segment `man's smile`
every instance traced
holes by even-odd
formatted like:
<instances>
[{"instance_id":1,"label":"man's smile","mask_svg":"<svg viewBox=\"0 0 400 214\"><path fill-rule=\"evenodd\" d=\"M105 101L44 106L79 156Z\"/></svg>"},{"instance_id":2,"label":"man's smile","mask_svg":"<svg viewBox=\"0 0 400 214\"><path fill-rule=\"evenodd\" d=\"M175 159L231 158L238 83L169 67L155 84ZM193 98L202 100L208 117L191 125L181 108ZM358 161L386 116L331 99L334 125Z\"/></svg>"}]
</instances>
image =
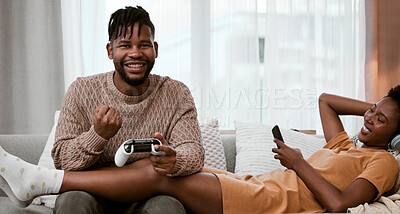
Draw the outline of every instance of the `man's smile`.
<instances>
[{"instance_id":1,"label":"man's smile","mask_svg":"<svg viewBox=\"0 0 400 214\"><path fill-rule=\"evenodd\" d=\"M126 64L125 66L129 67L130 68L139 68L145 66L145 64Z\"/></svg>"},{"instance_id":2,"label":"man's smile","mask_svg":"<svg viewBox=\"0 0 400 214\"><path fill-rule=\"evenodd\" d=\"M126 71L130 73L139 73L146 72L146 67L147 63L143 62L130 61L126 62L126 61L122 63L124 66Z\"/></svg>"}]
</instances>

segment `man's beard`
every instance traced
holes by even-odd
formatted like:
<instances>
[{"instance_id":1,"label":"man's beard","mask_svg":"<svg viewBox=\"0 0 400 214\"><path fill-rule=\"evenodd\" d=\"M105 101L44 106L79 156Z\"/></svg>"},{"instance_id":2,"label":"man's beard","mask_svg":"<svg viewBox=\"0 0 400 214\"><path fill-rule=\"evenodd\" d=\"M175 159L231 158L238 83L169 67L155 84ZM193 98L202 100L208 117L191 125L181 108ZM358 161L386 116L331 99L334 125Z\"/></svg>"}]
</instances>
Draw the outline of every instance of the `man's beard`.
<instances>
[{"instance_id":1,"label":"man's beard","mask_svg":"<svg viewBox=\"0 0 400 214\"><path fill-rule=\"evenodd\" d=\"M154 65L154 63L151 63L147 62L147 67L145 75L141 78L130 78L127 74L124 69L124 62L120 62L122 63L115 64L115 68L118 73L123 81L132 86L137 86L143 84L146 80L152 69Z\"/></svg>"}]
</instances>

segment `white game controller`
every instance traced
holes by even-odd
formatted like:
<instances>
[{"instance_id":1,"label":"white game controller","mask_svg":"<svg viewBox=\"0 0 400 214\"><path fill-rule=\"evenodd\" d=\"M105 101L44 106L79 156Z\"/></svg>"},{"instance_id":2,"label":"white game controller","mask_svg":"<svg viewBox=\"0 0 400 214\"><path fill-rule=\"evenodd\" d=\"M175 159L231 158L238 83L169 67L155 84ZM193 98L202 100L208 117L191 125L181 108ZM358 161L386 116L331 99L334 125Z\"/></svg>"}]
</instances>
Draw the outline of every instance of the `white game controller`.
<instances>
[{"instance_id":1,"label":"white game controller","mask_svg":"<svg viewBox=\"0 0 400 214\"><path fill-rule=\"evenodd\" d=\"M126 162L130 155L135 152L136 153L149 153L153 155L162 155L166 154L162 151L157 151L154 149L154 145L162 145L161 141L155 138L151 138L147 139L131 139L124 141L117 151L115 155L115 163L118 167L122 167Z\"/></svg>"}]
</instances>

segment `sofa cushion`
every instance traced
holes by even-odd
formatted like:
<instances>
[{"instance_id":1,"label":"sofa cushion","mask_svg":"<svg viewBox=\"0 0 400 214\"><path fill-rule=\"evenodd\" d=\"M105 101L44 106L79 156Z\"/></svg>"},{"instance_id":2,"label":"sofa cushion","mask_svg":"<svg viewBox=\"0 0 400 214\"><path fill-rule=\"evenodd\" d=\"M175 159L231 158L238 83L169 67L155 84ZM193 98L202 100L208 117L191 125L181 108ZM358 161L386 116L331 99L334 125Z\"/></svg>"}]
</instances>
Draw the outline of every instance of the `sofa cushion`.
<instances>
[{"instance_id":1,"label":"sofa cushion","mask_svg":"<svg viewBox=\"0 0 400 214\"><path fill-rule=\"evenodd\" d=\"M51 210L44 206L32 205L27 206L29 207L23 208L18 207L7 197L0 197L0 213L5 214L51 214L54 212Z\"/></svg>"},{"instance_id":2,"label":"sofa cushion","mask_svg":"<svg viewBox=\"0 0 400 214\"><path fill-rule=\"evenodd\" d=\"M202 143L205 151L205 161L204 166L209 168L213 168L227 171L226 160L222 140L220 135L218 121L213 119L206 123L200 125L202 139Z\"/></svg>"},{"instance_id":3,"label":"sofa cushion","mask_svg":"<svg viewBox=\"0 0 400 214\"><path fill-rule=\"evenodd\" d=\"M221 134L221 138L223 143L224 151L225 154L227 171L234 173L236 160L236 145L235 140L236 142L236 136L234 133L228 134L224 133L226 134Z\"/></svg>"},{"instance_id":4,"label":"sofa cushion","mask_svg":"<svg viewBox=\"0 0 400 214\"><path fill-rule=\"evenodd\" d=\"M277 146L273 141L273 138L271 130L273 126L271 125L264 125L235 121L236 137L236 148L237 154L236 158L235 173L241 175L250 174L255 175L260 174L277 169L285 169L278 160L274 159L274 154L271 149ZM306 159L314 152L323 147L325 140L314 136L286 129L281 127L281 133L286 144L293 148L299 148Z\"/></svg>"},{"instance_id":5,"label":"sofa cushion","mask_svg":"<svg viewBox=\"0 0 400 214\"><path fill-rule=\"evenodd\" d=\"M43 166L49 168L55 168L53 159L52 158L51 153L55 140L55 135L56 127L57 125L60 112L61 111L56 111L54 117L54 123L51 131L47 139L46 144L39 160L38 165Z\"/></svg>"}]
</instances>

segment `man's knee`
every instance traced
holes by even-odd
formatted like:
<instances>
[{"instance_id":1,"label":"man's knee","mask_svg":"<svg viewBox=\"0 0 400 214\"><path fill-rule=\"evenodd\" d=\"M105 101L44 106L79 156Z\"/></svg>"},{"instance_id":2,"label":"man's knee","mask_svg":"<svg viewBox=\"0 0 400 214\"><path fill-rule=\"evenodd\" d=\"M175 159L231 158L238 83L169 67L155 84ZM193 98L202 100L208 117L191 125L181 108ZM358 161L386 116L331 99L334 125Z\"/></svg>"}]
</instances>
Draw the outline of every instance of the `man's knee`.
<instances>
[{"instance_id":1,"label":"man's knee","mask_svg":"<svg viewBox=\"0 0 400 214\"><path fill-rule=\"evenodd\" d=\"M183 205L176 199L174 197L163 195L159 195L161 196L156 196L144 202L137 208L136 213L141 213L160 214L186 214L185 209Z\"/></svg>"},{"instance_id":2,"label":"man's knee","mask_svg":"<svg viewBox=\"0 0 400 214\"><path fill-rule=\"evenodd\" d=\"M59 214L92 214L103 213L103 209L101 204L97 201L95 197L86 192L80 191L69 191L71 192L66 192L62 194L57 198L54 210L54 213Z\"/></svg>"}]
</instances>

